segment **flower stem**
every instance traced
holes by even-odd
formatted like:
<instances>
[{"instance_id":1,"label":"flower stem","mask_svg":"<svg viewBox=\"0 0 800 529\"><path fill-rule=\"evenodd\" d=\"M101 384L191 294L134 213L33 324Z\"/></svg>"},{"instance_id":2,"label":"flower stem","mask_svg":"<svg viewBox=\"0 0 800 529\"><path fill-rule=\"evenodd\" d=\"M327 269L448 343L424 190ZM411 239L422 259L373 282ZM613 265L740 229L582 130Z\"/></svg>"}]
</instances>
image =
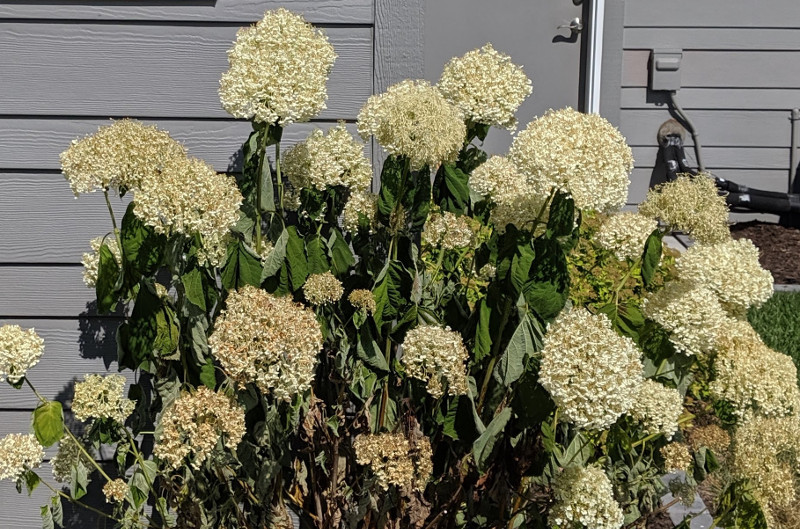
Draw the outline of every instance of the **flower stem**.
<instances>
[{"instance_id":1,"label":"flower stem","mask_svg":"<svg viewBox=\"0 0 800 529\"><path fill-rule=\"evenodd\" d=\"M65 493L61 490L56 489L45 480L41 480L41 484L42 483L55 494L66 499L74 504L78 506L101 516L108 519L115 521L119 521L118 519L98 509L73 498L69 495Z\"/></svg>"},{"instance_id":2,"label":"flower stem","mask_svg":"<svg viewBox=\"0 0 800 529\"><path fill-rule=\"evenodd\" d=\"M77 439L70 429L65 427L64 430L67 434L73 441L78 447L81 452L92 464L99 473L105 478L107 482L114 481L110 477L102 468L97 462L86 450L81 441Z\"/></svg>"},{"instance_id":3,"label":"flower stem","mask_svg":"<svg viewBox=\"0 0 800 529\"><path fill-rule=\"evenodd\" d=\"M284 211L284 190L283 186L281 169L280 160L280 141L277 141L275 145L275 159L276 177L278 192L279 211L282 218Z\"/></svg>"},{"instance_id":4,"label":"flower stem","mask_svg":"<svg viewBox=\"0 0 800 529\"><path fill-rule=\"evenodd\" d=\"M256 195L255 199L256 213L256 220L255 224L256 234L256 252L259 252L262 244L262 230L261 226L262 220L262 205L261 201L263 173L263 169L266 156L266 149L269 136L266 130L262 133L262 141L259 145L259 158L258 171L256 181Z\"/></svg>"},{"instance_id":5,"label":"flower stem","mask_svg":"<svg viewBox=\"0 0 800 529\"><path fill-rule=\"evenodd\" d=\"M151 481L144 464L144 460L140 452L136 446L135 442L129 431L125 429L126 436L137 460L147 483L149 491L153 496L156 506L156 508L164 521L167 521L167 515L163 510L159 501L158 500L158 496L154 490L153 485L155 478Z\"/></svg>"},{"instance_id":6,"label":"flower stem","mask_svg":"<svg viewBox=\"0 0 800 529\"><path fill-rule=\"evenodd\" d=\"M502 319L497 332L497 340L493 345L490 362L483 380L477 406L478 415L480 416L484 405L489 383L498 358L499 349L502 341L502 336L509 319L512 301L510 297L507 297L503 309Z\"/></svg>"},{"instance_id":7,"label":"flower stem","mask_svg":"<svg viewBox=\"0 0 800 529\"><path fill-rule=\"evenodd\" d=\"M115 236L118 246L120 252L123 252L120 235L117 225L116 218L111 205L108 193L108 189L107 188L103 190L105 200L107 207L111 220Z\"/></svg>"}]
</instances>

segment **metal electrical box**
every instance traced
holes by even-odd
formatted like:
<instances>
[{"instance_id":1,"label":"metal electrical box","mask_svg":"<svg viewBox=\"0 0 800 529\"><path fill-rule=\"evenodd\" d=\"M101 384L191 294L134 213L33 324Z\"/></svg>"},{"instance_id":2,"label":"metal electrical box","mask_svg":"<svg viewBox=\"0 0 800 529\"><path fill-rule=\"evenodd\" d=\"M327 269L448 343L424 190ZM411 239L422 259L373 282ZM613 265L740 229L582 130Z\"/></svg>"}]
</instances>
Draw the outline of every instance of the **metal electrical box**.
<instances>
[{"instance_id":1,"label":"metal electrical box","mask_svg":"<svg viewBox=\"0 0 800 529\"><path fill-rule=\"evenodd\" d=\"M650 64L650 89L656 91L678 91L681 86L681 75L680 68L682 57L682 49L654 49L651 51Z\"/></svg>"}]
</instances>

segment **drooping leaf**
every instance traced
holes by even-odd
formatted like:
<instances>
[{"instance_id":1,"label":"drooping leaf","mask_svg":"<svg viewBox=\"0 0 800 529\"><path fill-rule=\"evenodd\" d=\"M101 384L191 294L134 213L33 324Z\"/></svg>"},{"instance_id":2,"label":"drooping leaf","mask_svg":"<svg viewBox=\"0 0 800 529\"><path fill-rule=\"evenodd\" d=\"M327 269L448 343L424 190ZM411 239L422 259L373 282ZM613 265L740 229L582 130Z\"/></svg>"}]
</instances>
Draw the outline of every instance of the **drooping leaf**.
<instances>
[{"instance_id":1,"label":"drooping leaf","mask_svg":"<svg viewBox=\"0 0 800 529\"><path fill-rule=\"evenodd\" d=\"M411 232L419 232L423 229L430 210L432 192L430 174L430 169L426 166L421 169L413 173L414 181L411 191L412 194L409 214L410 218L410 228Z\"/></svg>"},{"instance_id":2,"label":"drooping leaf","mask_svg":"<svg viewBox=\"0 0 800 529\"><path fill-rule=\"evenodd\" d=\"M662 253L662 233L656 228L650 235L646 241L642 257L641 272L643 281L646 287L651 286L656 271L660 262Z\"/></svg>"},{"instance_id":3,"label":"drooping leaf","mask_svg":"<svg viewBox=\"0 0 800 529\"><path fill-rule=\"evenodd\" d=\"M531 318L527 313L517 327L508 344L505 350L501 355L495 367L493 374L496 381L506 387L509 387L521 377L525 370L525 363L527 358L532 357L537 349L537 339Z\"/></svg>"},{"instance_id":4,"label":"drooping leaf","mask_svg":"<svg viewBox=\"0 0 800 529\"><path fill-rule=\"evenodd\" d=\"M397 203L402 200L405 186L405 170L407 162L405 158L393 155L389 155L384 162L380 178L381 184L379 192L378 205L378 217L381 222L388 224L389 218Z\"/></svg>"},{"instance_id":5,"label":"drooping leaf","mask_svg":"<svg viewBox=\"0 0 800 529\"><path fill-rule=\"evenodd\" d=\"M246 285L259 286L261 282L262 270L262 266L259 257L252 252L242 240L236 240L228 246L228 249L226 261L221 271L221 277L223 286L228 290L236 290Z\"/></svg>"},{"instance_id":6,"label":"drooping leaf","mask_svg":"<svg viewBox=\"0 0 800 529\"><path fill-rule=\"evenodd\" d=\"M538 382L538 377L536 373L529 370L524 373L515 388L512 401L512 406L518 418L518 422L522 426L533 428L544 421L553 410L555 406L551 399L549 394Z\"/></svg>"},{"instance_id":7,"label":"drooping leaf","mask_svg":"<svg viewBox=\"0 0 800 529\"><path fill-rule=\"evenodd\" d=\"M534 243L535 258L531 267L531 278L523 288L523 294L530 308L544 321L548 321L555 317L565 305L569 290L569 273L564 252L560 244L554 239L539 237Z\"/></svg>"},{"instance_id":8,"label":"drooping leaf","mask_svg":"<svg viewBox=\"0 0 800 529\"><path fill-rule=\"evenodd\" d=\"M287 231L283 229L268 255L264 258L262 271L261 282L272 276L279 271L286 257L286 251L289 235Z\"/></svg>"},{"instance_id":9,"label":"drooping leaf","mask_svg":"<svg viewBox=\"0 0 800 529\"><path fill-rule=\"evenodd\" d=\"M352 250L338 229L334 229L331 234L328 243L331 259L331 269L336 276L344 276L348 273L349 269L356 262Z\"/></svg>"},{"instance_id":10,"label":"drooping leaf","mask_svg":"<svg viewBox=\"0 0 800 529\"><path fill-rule=\"evenodd\" d=\"M563 468L574 466L581 467L587 462L594 452L594 447L582 433L578 433L562 453L557 456L557 460Z\"/></svg>"},{"instance_id":11,"label":"drooping leaf","mask_svg":"<svg viewBox=\"0 0 800 529\"><path fill-rule=\"evenodd\" d=\"M379 345L374 339L371 329L371 325L363 325L359 331L359 339L357 345L357 353L363 362L373 368L385 372L389 372L390 366L386 360L384 352Z\"/></svg>"},{"instance_id":12,"label":"drooping leaf","mask_svg":"<svg viewBox=\"0 0 800 529\"><path fill-rule=\"evenodd\" d=\"M40 477L33 470L28 470L24 472L22 477L25 483L25 485L29 498L35 490L39 485L41 481Z\"/></svg>"},{"instance_id":13,"label":"drooping leaf","mask_svg":"<svg viewBox=\"0 0 800 529\"><path fill-rule=\"evenodd\" d=\"M34 434L41 445L45 447L50 447L61 439L64 434L64 422L62 404L57 401L48 401L41 404L34 410L32 419Z\"/></svg>"},{"instance_id":14,"label":"drooping leaf","mask_svg":"<svg viewBox=\"0 0 800 529\"><path fill-rule=\"evenodd\" d=\"M216 371L213 360L214 359L208 358L201 368L200 375L200 380L202 384L211 389L216 389Z\"/></svg>"},{"instance_id":15,"label":"drooping leaf","mask_svg":"<svg viewBox=\"0 0 800 529\"><path fill-rule=\"evenodd\" d=\"M181 280L185 291L186 299L197 307L203 311L206 311L206 298L204 288L202 273L199 269L194 268L182 276Z\"/></svg>"},{"instance_id":16,"label":"drooping leaf","mask_svg":"<svg viewBox=\"0 0 800 529\"><path fill-rule=\"evenodd\" d=\"M320 274L328 271L330 267L327 255L327 247L321 236L315 235L307 238L305 243L309 275Z\"/></svg>"},{"instance_id":17,"label":"drooping leaf","mask_svg":"<svg viewBox=\"0 0 800 529\"><path fill-rule=\"evenodd\" d=\"M399 261L390 261L381 272L377 279L373 293L376 303L376 308L373 316L379 328L386 322L397 318L406 305L412 286L412 277Z\"/></svg>"},{"instance_id":18,"label":"drooping leaf","mask_svg":"<svg viewBox=\"0 0 800 529\"><path fill-rule=\"evenodd\" d=\"M569 194L562 192L558 192L554 197L550 206L547 224L547 230L550 235L556 237L567 236L572 233L574 224L574 201Z\"/></svg>"},{"instance_id":19,"label":"drooping leaf","mask_svg":"<svg viewBox=\"0 0 800 529\"><path fill-rule=\"evenodd\" d=\"M474 360L477 364L485 357L490 354L493 342L491 328L492 307L489 304L488 299L484 298L480 302L478 310L479 317L475 335L475 344L473 350Z\"/></svg>"},{"instance_id":20,"label":"drooping leaf","mask_svg":"<svg viewBox=\"0 0 800 529\"><path fill-rule=\"evenodd\" d=\"M119 360L120 366L135 369L141 366L148 366L151 361L158 357L166 359L174 359L178 353L177 348L179 333L179 326L177 317L174 311L165 300L161 299L155 292L152 283L143 282L140 286L131 316L125 324L121 325L117 334L120 356Z\"/></svg>"},{"instance_id":21,"label":"drooping leaf","mask_svg":"<svg viewBox=\"0 0 800 529\"><path fill-rule=\"evenodd\" d=\"M148 277L154 274L163 260L166 247L167 239L165 235L156 233L153 227L147 225L134 214L134 202L130 202L122 221L120 229L120 235L123 257L128 273L128 280L131 285L136 283L143 276Z\"/></svg>"},{"instance_id":22,"label":"drooping leaf","mask_svg":"<svg viewBox=\"0 0 800 529\"><path fill-rule=\"evenodd\" d=\"M42 529L55 529L53 515L51 509L49 505L45 505L40 507L40 513L42 520Z\"/></svg>"},{"instance_id":23,"label":"drooping leaf","mask_svg":"<svg viewBox=\"0 0 800 529\"><path fill-rule=\"evenodd\" d=\"M60 496L56 495L56 496L51 497L51 502L50 507L53 519L57 527L63 527L64 524L63 519L63 510Z\"/></svg>"},{"instance_id":24,"label":"drooping leaf","mask_svg":"<svg viewBox=\"0 0 800 529\"><path fill-rule=\"evenodd\" d=\"M458 214L464 214L467 210L469 205L470 195L468 183L469 179L469 175L452 163L442 163L439 168L436 175L433 186L433 201L440 206L442 210Z\"/></svg>"},{"instance_id":25,"label":"drooping leaf","mask_svg":"<svg viewBox=\"0 0 800 529\"><path fill-rule=\"evenodd\" d=\"M488 468L487 464L498 442L501 438L506 425L511 417L512 413L511 407L507 406L494 417L484 431L473 444L472 453L479 472L484 473Z\"/></svg>"},{"instance_id":26,"label":"drooping leaf","mask_svg":"<svg viewBox=\"0 0 800 529\"><path fill-rule=\"evenodd\" d=\"M72 465L70 472L70 491L73 499L78 500L85 495L86 495L89 481L87 468L82 464Z\"/></svg>"},{"instance_id":27,"label":"drooping leaf","mask_svg":"<svg viewBox=\"0 0 800 529\"><path fill-rule=\"evenodd\" d=\"M99 260L97 278L95 286L97 301L97 309L100 314L104 314L114 310L119 297L119 288L121 285L120 268L107 244L103 244L100 248L99 253Z\"/></svg>"},{"instance_id":28,"label":"drooping leaf","mask_svg":"<svg viewBox=\"0 0 800 529\"><path fill-rule=\"evenodd\" d=\"M288 237L286 251L286 259L289 277L292 290L297 290L301 288L309 274L308 265L305 252L305 245L303 240L299 235L295 226L291 226L287 229Z\"/></svg>"}]
</instances>

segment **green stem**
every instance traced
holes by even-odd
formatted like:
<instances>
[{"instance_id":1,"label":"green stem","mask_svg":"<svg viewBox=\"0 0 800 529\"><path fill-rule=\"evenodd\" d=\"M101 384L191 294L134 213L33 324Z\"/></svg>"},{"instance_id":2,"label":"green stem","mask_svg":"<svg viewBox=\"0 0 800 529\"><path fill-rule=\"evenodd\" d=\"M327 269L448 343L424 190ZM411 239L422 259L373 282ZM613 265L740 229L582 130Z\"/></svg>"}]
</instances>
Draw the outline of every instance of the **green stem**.
<instances>
[{"instance_id":1,"label":"green stem","mask_svg":"<svg viewBox=\"0 0 800 529\"><path fill-rule=\"evenodd\" d=\"M78 506L101 516L108 519L115 521L116 522L121 520L115 518L107 513L73 498L69 495L65 493L61 490L56 489L46 481L42 480L40 481L55 494L66 499L72 503Z\"/></svg>"},{"instance_id":2,"label":"green stem","mask_svg":"<svg viewBox=\"0 0 800 529\"><path fill-rule=\"evenodd\" d=\"M284 207L284 189L282 179L281 167L280 162L280 141L277 141L275 145L275 160L276 176L278 192L279 206L279 211L283 219Z\"/></svg>"},{"instance_id":3,"label":"green stem","mask_svg":"<svg viewBox=\"0 0 800 529\"><path fill-rule=\"evenodd\" d=\"M65 427L64 430L67 434L78 447L81 452L87 460L89 460L98 472L105 478L107 482L113 481L111 477L107 474L92 456L88 453L80 440L73 434L69 428Z\"/></svg>"},{"instance_id":4,"label":"green stem","mask_svg":"<svg viewBox=\"0 0 800 529\"><path fill-rule=\"evenodd\" d=\"M149 491L153 496L156 508L164 521L167 521L167 515L163 510L161 504L158 500L158 496L154 490L153 485L147 472L143 457L142 457L140 452L136 446L135 442L129 431L126 428L125 432L128 438L129 443L134 453L135 457L138 462L147 483Z\"/></svg>"},{"instance_id":5,"label":"green stem","mask_svg":"<svg viewBox=\"0 0 800 529\"><path fill-rule=\"evenodd\" d=\"M37 398L43 403L47 403L49 399L47 399L40 394L35 388L29 380L27 376L25 376L24 379L25 383L29 386Z\"/></svg>"},{"instance_id":6,"label":"green stem","mask_svg":"<svg viewBox=\"0 0 800 529\"><path fill-rule=\"evenodd\" d=\"M256 187L256 197L255 201L257 215L255 224L256 232L256 251L257 253L261 251L262 239L262 231L261 227L262 219L262 205L261 201L263 173L263 169L266 156L266 149L269 136L265 130L262 135L262 141L259 147L259 160Z\"/></svg>"},{"instance_id":7,"label":"green stem","mask_svg":"<svg viewBox=\"0 0 800 529\"><path fill-rule=\"evenodd\" d=\"M499 349L502 342L503 333L510 317L510 312L512 301L510 297L507 297L504 306L501 322L497 334L497 341L494 342L492 349L490 362L484 377L481 388L479 399L477 406L477 410L479 417L482 411L491 377L498 358Z\"/></svg>"},{"instance_id":8,"label":"green stem","mask_svg":"<svg viewBox=\"0 0 800 529\"><path fill-rule=\"evenodd\" d=\"M118 246L121 253L122 251L122 245L119 231L117 225L116 218L111 205L108 193L108 189L104 189L104 196L107 207L112 223L113 229Z\"/></svg>"},{"instance_id":9,"label":"green stem","mask_svg":"<svg viewBox=\"0 0 800 529\"><path fill-rule=\"evenodd\" d=\"M641 262L641 257L639 257L629 268L615 289L614 298L614 304L618 306L619 299L619 295L622 289L627 281L630 277L633 271Z\"/></svg>"}]
</instances>

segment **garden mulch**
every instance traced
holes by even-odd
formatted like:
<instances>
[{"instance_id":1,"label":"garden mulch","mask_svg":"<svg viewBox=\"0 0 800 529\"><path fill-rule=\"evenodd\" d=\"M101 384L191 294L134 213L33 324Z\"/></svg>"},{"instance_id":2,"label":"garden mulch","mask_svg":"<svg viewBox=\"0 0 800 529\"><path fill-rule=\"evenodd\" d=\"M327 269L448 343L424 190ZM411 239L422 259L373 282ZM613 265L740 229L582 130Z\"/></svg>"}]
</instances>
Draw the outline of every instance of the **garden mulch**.
<instances>
[{"instance_id":1,"label":"garden mulch","mask_svg":"<svg viewBox=\"0 0 800 529\"><path fill-rule=\"evenodd\" d=\"M784 226L778 224L760 221L750 221L735 224L731 226L731 232L734 239L749 238L760 250L760 262L763 267L771 272L776 284L800 284L800 228Z\"/></svg>"}]
</instances>

